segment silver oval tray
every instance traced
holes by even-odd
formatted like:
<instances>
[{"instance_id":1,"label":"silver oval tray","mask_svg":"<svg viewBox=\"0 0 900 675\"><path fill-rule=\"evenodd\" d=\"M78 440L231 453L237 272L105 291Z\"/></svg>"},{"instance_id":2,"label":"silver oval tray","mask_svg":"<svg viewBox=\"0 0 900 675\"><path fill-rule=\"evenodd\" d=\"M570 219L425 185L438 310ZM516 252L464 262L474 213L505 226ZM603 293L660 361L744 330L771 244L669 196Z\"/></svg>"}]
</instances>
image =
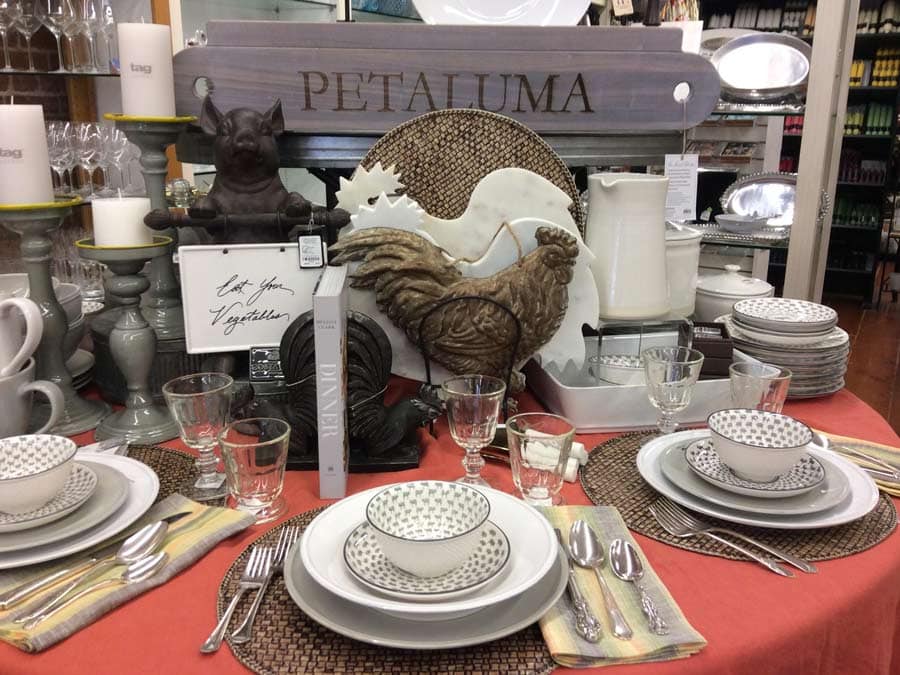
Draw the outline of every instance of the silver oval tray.
<instances>
[{"instance_id":1,"label":"silver oval tray","mask_svg":"<svg viewBox=\"0 0 900 675\"><path fill-rule=\"evenodd\" d=\"M710 60L719 73L722 97L730 100L745 102L804 100L810 66L811 48L807 43L793 36L768 33L755 33L733 38L716 50Z\"/></svg>"},{"instance_id":2,"label":"silver oval tray","mask_svg":"<svg viewBox=\"0 0 900 675\"><path fill-rule=\"evenodd\" d=\"M767 217L766 227L779 227L784 228L792 226L796 192L796 174L790 173L767 172L748 175L736 181L727 188L720 200L723 209L726 213L750 216L756 215Z\"/></svg>"},{"instance_id":3,"label":"silver oval tray","mask_svg":"<svg viewBox=\"0 0 900 675\"><path fill-rule=\"evenodd\" d=\"M701 32L700 55L709 60L716 51L734 38L756 33L758 32L751 29L735 28L721 28L717 29L708 29Z\"/></svg>"}]
</instances>

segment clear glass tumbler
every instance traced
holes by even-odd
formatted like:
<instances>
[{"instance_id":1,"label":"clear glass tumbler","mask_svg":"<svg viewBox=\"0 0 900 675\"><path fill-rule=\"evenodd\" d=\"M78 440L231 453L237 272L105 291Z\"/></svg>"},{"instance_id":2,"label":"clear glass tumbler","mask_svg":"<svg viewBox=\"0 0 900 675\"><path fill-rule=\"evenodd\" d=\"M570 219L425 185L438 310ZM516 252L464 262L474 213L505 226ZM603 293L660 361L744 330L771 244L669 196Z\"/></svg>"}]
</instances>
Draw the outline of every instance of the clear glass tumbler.
<instances>
[{"instance_id":1,"label":"clear glass tumbler","mask_svg":"<svg viewBox=\"0 0 900 675\"><path fill-rule=\"evenodd\" d=\"M442 383L442 393L446 406L451 435L456 443L465 449L466 454L462 462L466 475L456 481L472 485L490 486L480 475L485 462L479 451L491 442L495 435L501 404L506 391L505 383L500 379L490 376L473 374L449 378Z\"/></svg>"},{"instance_id":2,"label":"clear glass tumbler","mask_svg":"<svg viewBox=\"0 0 900 675\"><path fill-rule=\"evenodd\" d=\"M198 457L195 464L200 476L193 478L181 486L179 492L194 500L205 501L220 499L226 496L225 474L217 471L218 461L215 451L219 435L229 420L233 386L233 379L225 373L210 372L188 375L171 380L164 385L162 391L170 411L179 427L181 439L186 445L198 451Z\"/></svg>"},{"instance_id":3,"label":"clear glass tumbler","mask_svg":"<svg viewBox=\"0 0 900 675\"><path fill-rule=\"evenodd\" d=\"M546 413L524 413L510 418L506 424L513 480L523 499L529 504L548 506L563 503L560 494L576 428L564 417Z\"/></svg>"},{"instance_id":4,"label":"clear glass tumbler","mask_svg":"<svg viewBox=\"0 0 900 675\"><path fill-rule=\"evenodd\" d=\"M666 434L674 432L677 427L676 414L687 408L690 402L693 388L697 381L703 364L704 356L700 351L683 347L657 347L644 350L641 354L650 403L658 410L657 426L661 433Z\"/></svg>"},{"instance_id":5,"label":"clear glass tumbler","mask_svg":"<svg viewBox=\"0 0 900 675\"><path fill-rule=\"evenodd\" d=\"M229 495L228 506L255 514L257 523L268 522L277 518L285 512L286 504L283 494L284 477L287 460L291 429L286 421L274 418L252 418L233 422L219 433L219 440L225 465Z\"/></svg>"},{"instance_id":6,"label":"clear glass tumbler","mask_svg":"<svg viewBox=\"0 0 900 675\"><path fill-rule=\"evenodd\" d=\"M792 374L790 370L765 363L742 362L734 363L729 367L732 401L732 405L737 408L748 408L777 413L781 413L789 390Z\"/></svg>"}]
</instances>

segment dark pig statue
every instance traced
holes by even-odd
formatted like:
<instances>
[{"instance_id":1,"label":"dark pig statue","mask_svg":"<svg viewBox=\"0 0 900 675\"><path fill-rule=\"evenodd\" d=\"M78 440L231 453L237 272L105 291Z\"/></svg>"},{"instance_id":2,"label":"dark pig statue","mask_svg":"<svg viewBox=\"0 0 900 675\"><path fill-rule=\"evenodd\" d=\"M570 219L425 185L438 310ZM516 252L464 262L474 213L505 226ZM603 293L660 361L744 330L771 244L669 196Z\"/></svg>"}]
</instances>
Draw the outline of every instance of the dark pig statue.
<instances>
[{"instance_id":1,"label":"dark pig statue","mask_svg":"<svg viewBox=\"0 0 900 675\"><path fill-rule=\"evenodd\" d=\"M163 210L152 211L145 219L147 226L158 230L174 226L204 228L218 243L268 243L289 241L311 221L336 230L349 222L349 214L342 210L327 212L323 207L315 206L298 193L288 192L280 178L277 138L284 130L284 118L280 99L264 114L248 108L238 108L222 114L207 95L203 102L200 123L203 132L215 137L213 152L216 176L209 193L196 201L185 217Z\"/></svg>"}]
</instances>

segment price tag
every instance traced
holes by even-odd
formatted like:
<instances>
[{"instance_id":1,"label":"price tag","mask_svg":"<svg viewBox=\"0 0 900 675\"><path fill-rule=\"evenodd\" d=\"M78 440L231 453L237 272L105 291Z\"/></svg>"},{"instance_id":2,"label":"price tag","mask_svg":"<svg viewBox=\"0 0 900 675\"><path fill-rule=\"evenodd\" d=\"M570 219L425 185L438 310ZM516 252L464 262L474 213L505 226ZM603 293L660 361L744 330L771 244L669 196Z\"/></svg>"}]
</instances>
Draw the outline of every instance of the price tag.
<instances>
[{"instance_id":1,"label":"price tag","mask_svg":"<svg viewBox=\"0 0 900 675\"><path fill-rule=\"evenodd\" d=\"M620 16L633 14L634 12L632 0L612 0L612 8L614 16Z\"/></svg>"},{"instance_id":2,"label":"price tag","mask_svg":"<svg viewBox=\"0 0 900 675\"><path fill-rule=\"evenodd\" d=\"M323 268L327 263L327 248L322 236L318 234L298 235L300 269Z\"/></svg>"},{"instance_id":3,"label":"price tag","mask_svg":"<svg viewBox=\"0 0 900 675\"><path fill-rule=\"evenodd\" d=\"M675 221L692 220L696 217L698 154L671 154L665 156L665 175L669 178L669 182L666 203L666 219Z\"/></svg>"}]
</instances>

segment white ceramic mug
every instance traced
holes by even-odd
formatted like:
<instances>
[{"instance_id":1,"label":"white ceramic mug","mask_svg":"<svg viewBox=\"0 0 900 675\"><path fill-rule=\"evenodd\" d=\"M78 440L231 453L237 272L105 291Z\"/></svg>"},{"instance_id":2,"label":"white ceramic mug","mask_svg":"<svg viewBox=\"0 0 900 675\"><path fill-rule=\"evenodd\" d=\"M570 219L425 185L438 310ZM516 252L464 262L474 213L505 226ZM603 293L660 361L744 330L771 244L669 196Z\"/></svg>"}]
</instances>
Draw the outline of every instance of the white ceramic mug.
<instances>
[{"instance_id":1,"label":"white ceramic mug","mask_svg":"<svg viewBox=\"0 0 900 675\"><path fill-rule=\"evenodd\" d=\"M19 373L37 348L43 334L43 319L38 305L30 299L15 297L6 297L0 300L0 377L8 377Z\"/></svg>"},{"instance_id":2,"label":"white ceramic mug","mask_svg":"<svg viewBox=\"0 0 900 675\"><path fill-rule=\"evenodd\" d=\"M28 358L24 368L14 375L0 378L0 438L25 434L30 419L34 392L40 392L48 399L50 406L50 417L45 425L32 433L37 434L44 433L55 425L65 406L63 394L57 385L48 381L35 381L36 364L34 358Z\"/></svg>"}]
</instances>

